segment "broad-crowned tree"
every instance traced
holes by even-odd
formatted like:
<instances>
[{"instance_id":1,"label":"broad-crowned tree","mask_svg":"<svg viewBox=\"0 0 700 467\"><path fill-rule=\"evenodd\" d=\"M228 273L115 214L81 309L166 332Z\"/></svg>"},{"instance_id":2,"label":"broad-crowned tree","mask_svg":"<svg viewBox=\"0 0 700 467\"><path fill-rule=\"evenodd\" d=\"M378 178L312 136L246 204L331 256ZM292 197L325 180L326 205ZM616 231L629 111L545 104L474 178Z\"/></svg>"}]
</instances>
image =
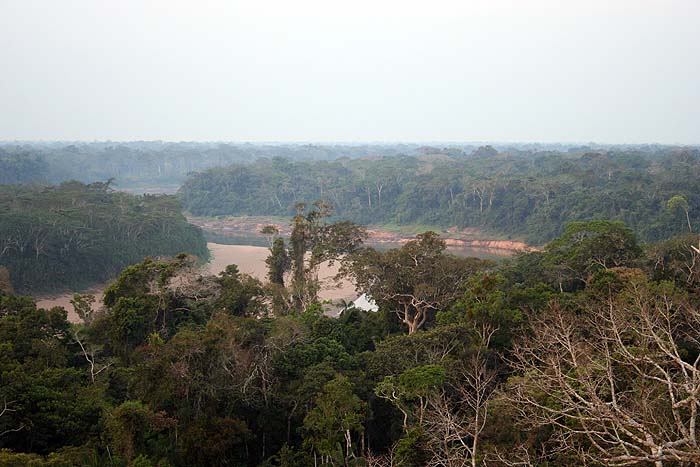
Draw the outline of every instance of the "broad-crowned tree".
<instances>
[{"instance_id":1,"label":"broad-crowned tree","mask_svg":"<svg viewBox=\"0 0 700 467\"><path fill-rule=\"evenodd\" d=\"M381 252L371 248L366 248L346 257L341 272L355 280L357 290L371 296L381 307L391 310L407 328L409 334L415 333L438 311L448 309L462 294L462 285L469 276L489 266L490 262L474 258L462 258L445 253L446 244L433 232L426 232L399 248Z\"/></svg>"},{"instance_id":2,"label":"broad-crowned tree","mask_svg":"<svg viewBox=\"0 0 700 467\"><path fill-rule=\"evenodd\" d=\"M557 285L560 291L577 289L584 286L589 276L597 270L625 266L633 266L640 257L642 253L633 231L626 227L623 223L598 220L587 222L575 222L568 224L562 236L549 243L545 249L545 255L542 264L553 282Z\"/></svg>"}]
</instances>

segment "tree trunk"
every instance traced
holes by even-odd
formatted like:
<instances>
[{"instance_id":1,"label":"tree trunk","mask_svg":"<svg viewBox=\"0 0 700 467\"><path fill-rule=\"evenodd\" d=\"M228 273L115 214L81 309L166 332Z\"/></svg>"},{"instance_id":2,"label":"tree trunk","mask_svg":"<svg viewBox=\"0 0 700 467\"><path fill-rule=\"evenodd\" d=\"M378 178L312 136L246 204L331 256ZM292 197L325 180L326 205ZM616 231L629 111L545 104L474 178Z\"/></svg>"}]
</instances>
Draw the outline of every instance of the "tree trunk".
<instances>
[{"instance_id":1,"label":"tree trunk","mask_svg":"<svg viewBox=\"0 0 700 467\"><path fill-rule=\"evenodd\" d=\"M345 429L346 447L346 457L348 457L352 455L352 451L351 436L350 431L348 428L346 431Z\"/></svg>"}]
</instances>

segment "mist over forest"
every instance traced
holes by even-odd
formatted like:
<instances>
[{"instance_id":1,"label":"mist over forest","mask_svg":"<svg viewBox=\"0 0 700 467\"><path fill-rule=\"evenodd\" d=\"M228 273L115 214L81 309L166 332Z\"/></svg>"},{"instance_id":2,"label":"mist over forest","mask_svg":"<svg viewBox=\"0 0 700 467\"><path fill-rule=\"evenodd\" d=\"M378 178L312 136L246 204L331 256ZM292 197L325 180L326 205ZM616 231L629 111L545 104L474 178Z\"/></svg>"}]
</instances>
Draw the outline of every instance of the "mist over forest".
<instances>
[{"instance_id":1,"label":"mist over forest","mask_svg":"<svg viewBox=\"0 0 700 467\"><path fill-rule=\"evenodd\" d=\"M667 146L655 144L643 145L559 144L522 143L518 144L478 143L463 144L399 143L390 144L364 143L296 143L273 143L267 144L214 142L210 143L149 141L129 142L0 142L0 152L3 162L2 183L13 183L34 181L52 183L74 180L89 183L115 178L116 186L123 188L140 187L145 188L163 185L170 188L180 185L190 173L240 163L251 163L259 159L285 158L295 161L330 161L345 158L372 158L394 156L433 156L442 155L457 159L475 154L481 148L494 147L502 154L521 156L551 151L579 155L589 152L634 151L647 154L688 147Z\"/></svg>"}]
</instances>

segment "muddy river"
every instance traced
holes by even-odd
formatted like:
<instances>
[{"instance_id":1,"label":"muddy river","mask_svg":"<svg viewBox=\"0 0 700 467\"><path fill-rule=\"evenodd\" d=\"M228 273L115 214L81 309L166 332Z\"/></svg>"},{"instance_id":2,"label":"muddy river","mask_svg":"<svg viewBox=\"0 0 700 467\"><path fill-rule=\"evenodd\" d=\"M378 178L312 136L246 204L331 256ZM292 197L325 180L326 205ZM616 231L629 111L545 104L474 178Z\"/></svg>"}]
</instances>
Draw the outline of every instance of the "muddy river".
<instances>
[{"instance_id":1,"label":"muddy river","mask_svg":"<svg viewBox=\"0 0 700 467\"><path fill-rule=\"evenodd\" d=\"M225 269L230 264L237 264L240 271L254 276L261 280L265 280L266 270L265 259L270 251L266 247L242 245L228 245L213 243L207 243L211 254L210 262L203 266L203 274L217 274ZM351 300L356 298L354 287L347 281L342 283L340 287L336 287L334 281L330 280L338 271L337 264L332 268L326 264L322 265L319 276L324 286L320 294L321 299L337 300L342 299ZM70 301L74 293L89 293L94 294L100 303L103 291L107 284L86 290L36 298L39 307L48 308L55 306L62 306L67 310L69 320L74 322L78 320Z\"/></svg>"}]
</instances>

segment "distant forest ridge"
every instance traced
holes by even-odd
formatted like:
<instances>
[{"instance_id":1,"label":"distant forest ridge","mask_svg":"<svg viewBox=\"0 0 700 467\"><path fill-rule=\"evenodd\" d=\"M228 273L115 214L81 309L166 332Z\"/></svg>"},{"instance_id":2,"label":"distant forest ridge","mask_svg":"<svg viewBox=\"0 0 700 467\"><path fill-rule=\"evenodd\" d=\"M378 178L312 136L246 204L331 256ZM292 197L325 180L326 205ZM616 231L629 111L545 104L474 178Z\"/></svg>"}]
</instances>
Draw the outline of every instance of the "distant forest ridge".
<instances>
[{"instance_id":1,"label":"distant forest ridge","mask_svg":"<svg viewBox=\"0 0 700 467\"><path fill-rule=\"evenodd\" d=\"M138 142L0 142L0 184L33 182L56 183L73 180L89 183L114 179L113 185L119 188L149 189L163 187L173 191L183 182L189 173L237 163L250 163L260 159L279 157L295 160L329 160L395 156L445 156L457 159L480 154L494 152L515 156L524 156L544 152L555 152L578 156L588 152L633 151L650 154L671 150L669 146L649 145L621 145L520 143L487 144L473 143L388 143L384 144L276 143L262 144L215 142L206 143L192 142Z\"/></svg>"},{"instance_id":2,"label":"distant forest ridge","mask_svg":"<svg viewBox=\"0 0 700 467\"><path fill-rule=\"evenodd\" d=\"M643 241L654 242L700 228L700 150L693 148L654 148L597 152L518 151L500 152L490 147L482 147L470 154L433 153L416 156L379 157L328 161L294 161L284 158L261 159L249 164L236 164L192 174L181 187L180 194L184 208L196 216L241 215L289 215L300 202L308 204L321 199L332 205L336 217L364 224L419 224L476 228L514 239L522 239L534 245L541 245L560 235L569 222L599 219L621 221L632 228Z\"/></svg>"},{"instance_id":3,"label":"distant forest ridge","mask_svg":"<svg viewBox=\"0 0 700 467\"><path fill-rule=\"evenodd\" d=\"M272 145L214 143L129 142L131 143L0 143L0 184L31 182L29 181L56 183L71 180L76 180L87 183L115 178L115 186L122 188L145 186L180 185L190 172L236 163L247 163L262 158L283 157L295 160L329 160L344 157L356 158L371 155L388 156L406 153L412 154L419 150L419 145L347 145L341 146L304 144Z\"/></svg>"}]
</instances>

